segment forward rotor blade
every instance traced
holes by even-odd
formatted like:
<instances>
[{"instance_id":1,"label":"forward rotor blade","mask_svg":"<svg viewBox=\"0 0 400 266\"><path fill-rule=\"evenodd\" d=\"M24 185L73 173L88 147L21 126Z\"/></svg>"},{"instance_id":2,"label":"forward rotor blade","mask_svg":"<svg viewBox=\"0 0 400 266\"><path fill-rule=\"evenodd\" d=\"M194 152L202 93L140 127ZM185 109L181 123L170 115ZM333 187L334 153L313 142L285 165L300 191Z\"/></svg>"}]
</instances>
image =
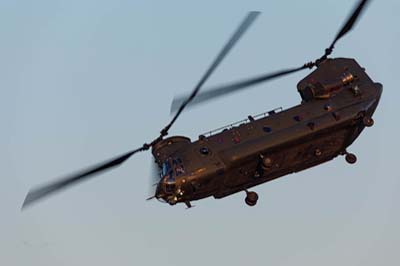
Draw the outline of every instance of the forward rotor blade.
<instances>
[{"instance_id":1,"label":"forward rotor blade","mask_svg":"<svg viewBox=\"0 0 400 266\"><path fill-rule=\"evenodd\" d=\"M296 68L279 71L256 77L237 82L232 83L208 90L201 93L191 102L189 106L191 107L197 104L213 99L242 90L249 87L283 76L311 67L312 66L307 64L303 66ZM175 112L177 109L187 96L182 96L184 97L175 98L172 103L171 108L171 112Z\"/></svg>"},{"instance_id":2,"label":"forward rotor blade","mask_svg":"<svg viewBox=\"0 0 400 266\"><path fill-rule=\"evenodd\" d=\"M155 197L156 191L157 186L160 181L161 177L160 175L161 171L157 163L153 161L151 161L150 170L149 186L148 197L149 195L148 199L151 199Z\"/></svg>"},{"instance_id":3,"label":"forward rotor blade","mask_svg":"<svg viewBox=\"0 0 400 266\"><path fill-rule=\"evenodd\" d=\"M351 14L351 15L347 20L346 22L336 36L334 40L330 46L327 50L324 56L328 56L332 51L337 41L350 31L361 14L364 9L365 11L365 7L369 1L370 0L361 0Z\"/></svg>"},{"instance_id":4,"label":"forward rotor blade","mask_svg":"<svg viewBox=\"0 0 400 266\"><path fill-rule=\"evenodd\" d=\"M177 119L186 106L193 100L198 92L202 86L221 62L226 56L233 47L251 25L260 13L253 11L254 12L249 12L247 16L239 26L232 36L214 60L210 67L207 70L203 76L193 90L189 97L183 101L179 107L177 112L169 124L161 131L161 135L167 135L168 131Z\"/></svg>"},{"instance_id":5,"label":"forward rotor blade","mask_svg":"<svg viewBox=\"0 0 400 266\"><path fill-rule=\"evenodd\" d=\"M82 171L73 175L63 178L54 182L49 183L29 191L26 197L22 206L22 210L33 203L56 192L58 192L71 186L87 179L95 174L98 174L105 171L117 166L121 164L134 154L138 152L146 150L148 148L142 147L141 148L134 150L100 164Z\"/></svg>"}]
</instances>

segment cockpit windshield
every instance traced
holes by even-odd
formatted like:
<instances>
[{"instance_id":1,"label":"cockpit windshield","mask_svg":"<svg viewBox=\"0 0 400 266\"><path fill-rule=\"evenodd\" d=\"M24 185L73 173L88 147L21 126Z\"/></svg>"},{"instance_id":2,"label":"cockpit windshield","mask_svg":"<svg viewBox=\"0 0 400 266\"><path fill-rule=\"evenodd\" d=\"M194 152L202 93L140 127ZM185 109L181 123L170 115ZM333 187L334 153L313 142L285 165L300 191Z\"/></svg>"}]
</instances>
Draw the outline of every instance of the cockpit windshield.
<instances>
[{"instance_id":1,"label":"cockpit windshield","mask_svg":"<svg viewBox=\"0 0 400 266\"><path fill-rule=\"evenodd\" d=\"M163 162L162 166L161 175L162 182L165 186L165 192L168 193L172 193L175 191L176 187L176 178L180 176L185 174L185 171L182 160L179 158L171 158L172 157L169 158Z\"/></svg>"},{"instance_id":2,"label":"cockpit windshield","mask_svg":"<svg viewBox=\"0 0 400 266\"><path fill-rule=\"evenodd\" d=\"M169 182L175 182L175 177L181 175L185 173L184 167L181 159L179 158L170 158L164 162L162 166L161 178L165 178L166 176L166 181Z\"/></svg>"},{"instance_id":3,"label":"cockpit windshield","mask_svg":"<svg viewBox=\"0 0 400 266\"><path fill-rule=\"evenodd\" d=\"M169 172L171 169L170 165L168 161L167 161L163 163L162 166L162 176L166 176Z\"/></svg>"}]
</instances>

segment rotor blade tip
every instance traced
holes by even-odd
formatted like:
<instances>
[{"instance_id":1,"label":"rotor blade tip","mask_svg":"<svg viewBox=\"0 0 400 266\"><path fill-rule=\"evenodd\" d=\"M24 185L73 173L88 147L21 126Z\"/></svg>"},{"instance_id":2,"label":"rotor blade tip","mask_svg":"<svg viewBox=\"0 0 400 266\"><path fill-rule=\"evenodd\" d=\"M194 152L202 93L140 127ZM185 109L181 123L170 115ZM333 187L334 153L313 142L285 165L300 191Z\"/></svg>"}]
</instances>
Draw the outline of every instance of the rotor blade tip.
<instances>
[{"instance_id":1,"label":"rotor blade tip","mask_svg":"<svg viewBox=\"0 0 400 266\"><path fill-rule=\"evenodd\" d=\"M25 198L21 207L21 211L23 211L35 200L32 197L31 192L28 192L28 193Z\"/></svg>"},{"instance_id":2,"label":"rotor blade tip","mask_svg":"<svg viewBox=\"0 0 400 266\"><path fill-rule=\"evenodd\" d=\"M247 16L246 19L247 21L248 19L249 23L251 23L262 13L258 11L250 11Z\"/></svg>"},{"instance_id":3,"label":"rotor blade tip","mask_svg":"<svg viewBox=\"0 0 400 266\"><path fill-rule=\"evenodd\" d=\"M177 109L178 103L177 98L174 98L171 103L170 109L170 113L171 115L175 113Z\"/></svg>"},{"instance_id":4,"label":"rotor blade tip","mask_svg":"<svg viewBox=\"0 0 400 266\"><path fill-rule=\"evenodd\" d=\"M248 13L255 15L259 15L262 13L259 11L251 11Z\"/></svg>"}]
</instances>

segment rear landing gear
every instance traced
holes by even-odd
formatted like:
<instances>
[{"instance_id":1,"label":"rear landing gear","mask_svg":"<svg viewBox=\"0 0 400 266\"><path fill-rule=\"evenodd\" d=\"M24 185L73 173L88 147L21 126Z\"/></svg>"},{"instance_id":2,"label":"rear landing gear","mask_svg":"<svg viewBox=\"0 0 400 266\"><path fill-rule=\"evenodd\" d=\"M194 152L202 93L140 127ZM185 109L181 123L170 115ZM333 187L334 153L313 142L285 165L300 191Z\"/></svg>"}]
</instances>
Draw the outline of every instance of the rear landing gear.
<instances>
[{"instance_id":1,"label":"rear landing gear","mask_svg":"<svg viewBox=\"0 0 400 266\"><path fill-rule=\"evenodd\" d=\"M352 164L356 163L357 159L356 155L355 155L351 153L347 153L346 151L345 159L347 163Z\"/></svg>"},{"instance_id":2,"label":"rear landing gear","mask_svg":"<svg viewBox=\"0 0 400 266\"><path fill-rule=\"evenodd\" d=\"M258 200L258 195L257 193L252 191L247 191L246 189L246 194L245 203L249 206L255 206Z\"/></svg>"},{"instance_id":3,"label":"rear landing gear","mask_svg":"<svg viewBox=\"0 0 400 266\"><path fill-rule=\"evenodd\" d=\"M363 118L363 122L364 126L369 127L373 126L374 124L374 120L372 118L368 116L364 116Z\"/></svg>"}]
</instances>

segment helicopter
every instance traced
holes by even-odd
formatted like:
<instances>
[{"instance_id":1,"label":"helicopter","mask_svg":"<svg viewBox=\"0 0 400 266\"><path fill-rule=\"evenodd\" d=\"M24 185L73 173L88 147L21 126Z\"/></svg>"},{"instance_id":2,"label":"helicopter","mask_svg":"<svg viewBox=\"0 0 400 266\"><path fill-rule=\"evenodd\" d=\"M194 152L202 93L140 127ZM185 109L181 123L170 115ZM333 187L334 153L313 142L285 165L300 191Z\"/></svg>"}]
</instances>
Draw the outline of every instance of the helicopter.
<instances>
[{"instance_id":1,"label":"helicopter","mask_svg":"<svg viewBox=\"0 0 400 266\"><path fill-rule=\"evenodd\" d=\"M304 170L331 160L342 154L347 162L354 165L358 158L346 149L355 141L366 127L371 127L374 123L372 116L379 102L382 92L382 84L373 81L355 59L347 58L329 58L337 42L350 31L369 1L360 0L330 45L321 57L299 67L279 71L235 82L202 92L200 91L204 84L217 67L260 14L255 11L249 12L202 77L190 94L174 99L170 109L176 113L172 119L160 132L158 137L136 149L61 179L36 187L29 191L22 205L22 209L68 187L79 183L105 171L120 165L136 153L151 150L158 173L155 192L149 199L155 199L173 205L183 203L189 208L193 206L191 202L213 196L216 200L242 191L246 192L245 203L250 206L255 206L259 198L257 193L248 189L286 175ZM301 104L285 110L279 108L260 114L200 135L195 142L185 136L177 136L165 137L185 108L274 79L307 69L316 68L296 85L301 98Z\"/></svg>"}]
</instances>

